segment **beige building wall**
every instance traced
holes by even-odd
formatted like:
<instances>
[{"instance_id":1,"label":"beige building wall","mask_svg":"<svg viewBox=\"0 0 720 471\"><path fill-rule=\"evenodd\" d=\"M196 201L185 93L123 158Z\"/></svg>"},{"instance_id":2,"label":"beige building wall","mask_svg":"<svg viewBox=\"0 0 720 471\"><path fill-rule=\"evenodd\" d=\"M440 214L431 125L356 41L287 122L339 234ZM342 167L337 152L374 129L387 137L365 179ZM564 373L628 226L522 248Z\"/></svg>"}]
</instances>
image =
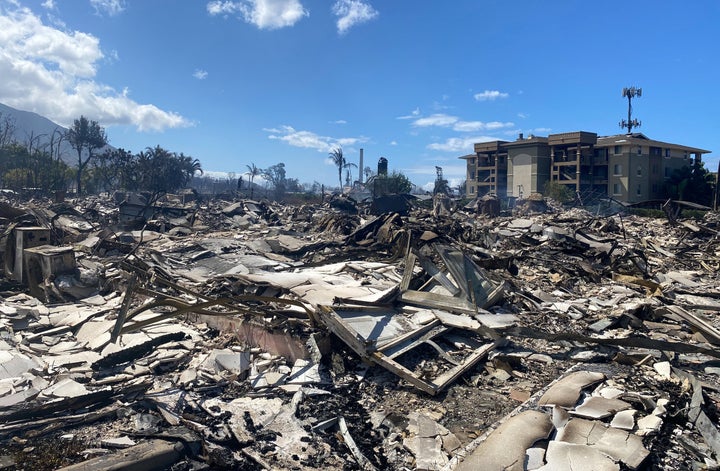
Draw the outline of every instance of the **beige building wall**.
<instances>
[{"instance_id":1,"label":"beige building wall","mask_svg":"<svg viewBox=\"0 0 720 471\"><path fill-rule=\"evenodd\" d=\"M532 156L526 153L521 153L510 156L508 167L508 196L513 197L520 198L529 196L532 191L533 181L532 174L534 173L533 166L533 160Z\"/></svg>"},{"instance_id":2,"label":"beige building wall","mask_svg":"<svg viewBox=\"0 0 720 471\"><path fill-rule=\"evenodd\" d=\"M532 147L530 150L526 149L510 149L508 159L508 186L507 193L508 197L525 198L533 193L543 193L545 184L550 178L550 159L548 155L542 155L547 152L547 146L543 147Z\"/></svg>"},{"instance_id":3,"label":"beige building wall","mask_svg":"<svg viewBox=\"0 0 720 471\"><path fill-rule=\"evenodd\" d=\"M628 146L621 146L621 153L617 153L616 145L610 151L609 157L608 174L608 184L609 196L619 200L625 201L629 195L628 177L630 165L630 158Z\"/></svg>"}]
</instances>

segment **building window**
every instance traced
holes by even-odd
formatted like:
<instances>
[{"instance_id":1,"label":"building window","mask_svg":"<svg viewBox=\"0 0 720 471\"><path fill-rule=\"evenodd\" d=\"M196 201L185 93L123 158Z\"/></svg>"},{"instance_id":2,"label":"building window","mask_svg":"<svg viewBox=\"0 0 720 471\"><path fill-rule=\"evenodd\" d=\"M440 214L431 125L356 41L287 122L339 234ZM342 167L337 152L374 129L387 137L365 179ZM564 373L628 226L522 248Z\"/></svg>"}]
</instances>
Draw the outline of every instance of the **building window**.
<instances>
[{"instance_id":1,"label":"building window","mask_svg":"<svg viewBox=\"0 0 720 471\"><path fill-rule=\"evenodd\" d=\"M642 146L638 145L637 152L638 155L642 155Z\"/></svg>"},{"instance_id":2,"label":"building window","mask_svg":"<svg viewBox=\"0 0 720 471\"><path fill-rule=\"evenodd\" d=\"M650 155L655 156L662 156L662 148L656 147L650 147Z\"/></svg>"},{"instance_id":3,"label":"building window","mask_svg":"<svg viewBox=\"0 0 720 471\"><path fill-rule=\"evenodd\" d=\"M620 164L615 164L613 168L613 175L617 176L621 176L622 174L622 165Z\"/></svg>"},{"instance_id":4,"label":"building window","mask_svg":"<svg viewBox=\"0 0 720 471\"><path fill-rule=\"evenodd\" d=\"M614 183L613 186L613 195L620 195L622 194L621 189L621 185L618 183Z\"/></svg>"},{"instance_id":5,"label":"building window","mask_svg":"<svg viewBox=\"0 0 720 471\"><path fill-rule=\"evenodd\" d=\"M643 167L639 166L637 168L637 176L640 177L642 176L642 168Z\"/></svg>"},{"instance_id":6,"label":"building window","mask_svg":"<svg viewBox=\"0 0 720 471\"><path fill-rule=\"evenodd\" d=\"M470 188L470 194L474 194L475 192L475 188L476 187L472 186Z\"/></svg>"},{"instance_id":7,"label":"building window","mask_svg":"<svg viewBox=\"0 0 720 471\"><path fill-rule=\"evenodd\" d=\"M670 158L671 156L671 149L669 148L665 148L665 156L666 158Z\"/></svg>"},{"instance_id":8,"label":"building window","mask_svg":"<svg viewBox=\"0 0 720 471\"><path fill-rule=\"evenodd\" d=\"M637 185L637 187L636 192L637 196L641 196L642 192L641 189L641 185Z\"/></svg>"},{"instance_id":9,"label":"building window","mask_svg":"<svg viewBox=\"0 0 720 471\"><path fill-rule=\"evenodd\" d=\"M622 154L622 146L618 145L617 144L614 148L614 153L615 155Z\"/></svg>"}]
</instances>

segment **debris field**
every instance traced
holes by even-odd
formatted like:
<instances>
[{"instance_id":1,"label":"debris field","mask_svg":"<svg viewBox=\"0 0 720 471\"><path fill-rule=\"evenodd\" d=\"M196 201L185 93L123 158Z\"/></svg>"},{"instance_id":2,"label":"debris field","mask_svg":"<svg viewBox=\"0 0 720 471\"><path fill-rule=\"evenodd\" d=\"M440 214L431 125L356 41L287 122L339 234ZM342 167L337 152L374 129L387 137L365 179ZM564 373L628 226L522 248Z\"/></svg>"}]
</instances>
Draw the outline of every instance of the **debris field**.
<instances>
[{"instance_id":1,"label":"debris field","mask_svg":"<svg viewBox=\"0 0 720 471\"><path fill-rule=\"evenodd\" d=\"M529 200L510 211L479 201L465 209L391 200L368 207L345 198L320 204L288 205L228 197L200 201L191 195L168 196L152 205L139 194L117 194L57 202L41 199L0 201L4 274L0 282L0 470L468 470L694 470L719 468L720 283L720 216L708 211L702 220L686 219L679 210L667 218L640 217L611 206L564 208L552 201Z\"/></svg>"}]
</instances>

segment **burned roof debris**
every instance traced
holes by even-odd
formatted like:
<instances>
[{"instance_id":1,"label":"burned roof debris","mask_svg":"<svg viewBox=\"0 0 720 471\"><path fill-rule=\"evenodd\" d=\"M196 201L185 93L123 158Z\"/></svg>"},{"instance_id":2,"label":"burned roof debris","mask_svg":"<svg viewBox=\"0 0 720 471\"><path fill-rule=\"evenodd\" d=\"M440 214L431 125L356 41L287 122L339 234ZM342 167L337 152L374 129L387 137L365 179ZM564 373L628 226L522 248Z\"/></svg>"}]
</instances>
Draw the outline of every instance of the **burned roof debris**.
<instances>
[{"instance_id":1,"label":"burned roof debris","mask_svg":"<svg viewBox=\"0 0 720 471\"><path fill-rule=\"evenodd\" d=\"M292 206L262 201L174 197L148 204L136 194L62 202L5 200L0 203L4 272L0 302L0 470L405 469L430 470L718 469L720 457L718 422L720 398L720 287L720 216L709 211L702 220L689 220L673 209L665 220L561 206L551 201L533 200L507 212L489 198L446 211L408 200L378 204L348 200Z\"/></svg>"}]
</instances>

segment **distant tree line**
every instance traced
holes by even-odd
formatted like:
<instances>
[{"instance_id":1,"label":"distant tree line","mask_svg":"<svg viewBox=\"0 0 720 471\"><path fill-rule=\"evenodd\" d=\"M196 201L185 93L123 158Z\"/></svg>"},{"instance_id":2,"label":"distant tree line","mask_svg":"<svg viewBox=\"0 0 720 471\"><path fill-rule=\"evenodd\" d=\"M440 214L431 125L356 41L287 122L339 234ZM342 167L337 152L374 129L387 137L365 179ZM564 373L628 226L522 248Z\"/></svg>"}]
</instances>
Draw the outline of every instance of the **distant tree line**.
<instances>
[{"instance_id":1,"label":"distant tree line","mask_svg":"<svg viewBox=\"0 0 720 471\"><path fill-rule=\"evenodd\" d=\"M94 192L119 190L140 191L147 191L157 195L174 192L182 188L186 188L194 175L202 172L201 164L198 160L180 153L171 152L159 146L156 146L134 154L123 149L109 150L97 156L92 162L87 180L89 186Z\"/></svg>"},{"instance_id":2,"label":"distant tree line","mask_svg":"<svg viewBox=\"0 0 720 471\"><path fill-rule=\"evenodd\" d=\"M247 171L239 176L233 172L228 173L225 177L217 177L207 176L195 177L192 181L191 186L202 194L239 193L253 198L257 196L270 199L281 200L289 193L300 193L313 194L313 185L302 185L297 178L288 178L284 162L281 162L264 169L259 167L254 163L247 165ZM260 185L256 180L259 176L262 180ZM320 184L316 184L319 192Z\"/></svg>"},{"instance_id":3,"label":"distant tree line","mask_svg":"<svg viewBox=\"0 0 720 471\"><path fill-rule=\"evenodd\" d=\"M0 184L2 188L17 190L25 188L30 188L50 190L58 190L66 187L66 182L74 177L72 171L59 157L62 142L67 139L66 134L58 130L51 135L45 144L41 144L41 140L44 136L29 134L24 143L18 142L14 137L16 129L15 123L11 117L0 113Z\"/></svg>"},{"instance_id":4,"label":"distant tree line","mask_svg":"<svg viewBox=\"0 0 720 471\"><path fill-rule=\"evenodd\" d=\"M105 130L97 122L82 116L74 121L72 127L65 132L57 131L43 141L40 136L29 136L25 143L20 143L13 138L15 127L10 117L0 117L0 186L17 191L30 188L48 191L67 190L74 184L78 194L120 190L135 191L147 191L156 195L176 191L186 187L194 175L203 173L199 160L183 154L169 151L159 146L149 147L136 154L126 150L109 148ZM62 142L67 142L77 154L77 167L71 167L61 159L60 150Z\"/></svg>"}]
</instances>

